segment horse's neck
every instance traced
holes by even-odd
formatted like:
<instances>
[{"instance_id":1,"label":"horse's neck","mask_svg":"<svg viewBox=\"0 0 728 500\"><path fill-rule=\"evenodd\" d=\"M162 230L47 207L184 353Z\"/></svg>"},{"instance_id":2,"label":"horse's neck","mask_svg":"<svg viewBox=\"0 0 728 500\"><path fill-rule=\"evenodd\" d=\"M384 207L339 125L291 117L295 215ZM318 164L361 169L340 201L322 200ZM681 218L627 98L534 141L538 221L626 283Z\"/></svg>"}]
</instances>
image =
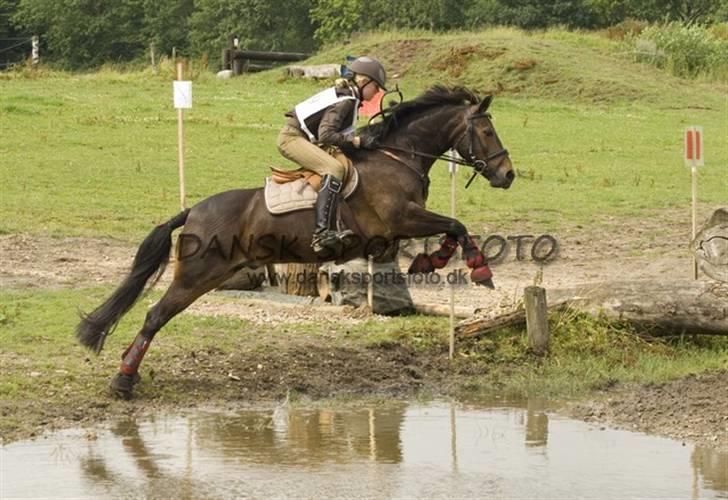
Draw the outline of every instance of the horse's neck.
<instances>
[{"instance_id":1,"label":"horse's neck","mask_svg":"<svg viewBox=\"0 0 728 500\"><path fill-rule=\"evenodd\" d=\"M449 150L455 147L458 139L465 131L465 122L462 117L466 109L464 106L449 106L436 112L424 114L408 123L401 134L395 138L395 143L416 151L430 155L441 156ZM426 176L434 163L435 159L418 157L419 167Z\"/></svg>"}]
</instances>

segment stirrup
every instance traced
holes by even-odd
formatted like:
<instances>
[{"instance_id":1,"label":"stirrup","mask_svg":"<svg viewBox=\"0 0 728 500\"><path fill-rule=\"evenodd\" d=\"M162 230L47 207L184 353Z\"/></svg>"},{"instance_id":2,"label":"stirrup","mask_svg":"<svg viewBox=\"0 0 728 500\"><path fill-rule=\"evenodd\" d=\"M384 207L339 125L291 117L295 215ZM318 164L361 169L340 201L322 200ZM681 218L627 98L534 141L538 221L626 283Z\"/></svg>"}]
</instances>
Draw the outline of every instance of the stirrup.
<instances>
[{"instance_id":1,"label":"stirrup","mask_svg":"<svg viewBox=\"0 0 728 500\"><path fill-rule=\"evenodd\" d=\"M330 230L328 230L314 235L311 245L311 247L318 257L326 256L338 256L341 252L343 247L343 243L337 232Z\"/></svg>"},{"instance_id":2,"label":"stirrup","mask_svg":"<svg viewBox=\"0 0 728 500\"><path fill-rule=\"evenodd\" d=\"M337 236L341 242L345 250L346 249L352 248L359 243L359 239L353 231L349 229L344 230L339 232Z\"/></svg>"}]
</instances>

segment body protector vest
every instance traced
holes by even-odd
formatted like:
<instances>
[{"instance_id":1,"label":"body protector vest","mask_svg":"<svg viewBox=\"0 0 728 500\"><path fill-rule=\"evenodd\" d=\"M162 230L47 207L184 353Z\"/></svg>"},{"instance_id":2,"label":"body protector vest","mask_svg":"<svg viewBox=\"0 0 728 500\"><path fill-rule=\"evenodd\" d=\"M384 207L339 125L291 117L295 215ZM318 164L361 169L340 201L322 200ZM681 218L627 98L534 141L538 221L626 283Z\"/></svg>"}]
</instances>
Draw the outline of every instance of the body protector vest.
<instances>
[{"instance_id":1,"label":"body protector vest","mask_svg":"<svg viewBox=\"0 0 728 500\"><path fill-rule=\"evenodd\" d=\"M313 143L317 140L315 136L306 125L305 120L324 109L339 102L346 100L352 100L357 101L355 103L352 124L341 132L347 134L353 132L358 118L358 101L355 97L346 95L340 96L336 94L336 87L331 87L318 93L295 106L295 113L302 129Z\"/></svg>"}]
</instances>

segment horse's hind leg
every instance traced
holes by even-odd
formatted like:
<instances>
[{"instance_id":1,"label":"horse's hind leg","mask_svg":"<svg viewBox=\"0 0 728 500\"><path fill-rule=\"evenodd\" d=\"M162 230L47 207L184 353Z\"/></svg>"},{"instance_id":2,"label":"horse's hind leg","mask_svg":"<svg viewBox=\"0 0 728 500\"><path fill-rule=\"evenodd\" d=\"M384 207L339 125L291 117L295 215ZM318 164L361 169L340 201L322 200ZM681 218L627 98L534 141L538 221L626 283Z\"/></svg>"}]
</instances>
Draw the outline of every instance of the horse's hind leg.
<instances>
[{"instance_id":1,"label":"horse's hind leg","mask_svg":"<svg viewBox=\"0 0 728 500\"><path fill-rule=\"evenodd\" d=\"M119 372L112 380L110 384L110 389L115 396L125 399L131 399L133 387L140 379L138 368L151 342L158 331L175 316L185 309L203 294L222 283L229 276L225 275L218 279L189 287L185 287L182 281L176 277L160 301L148 311L143 326L136 337L123 354Z\"/></svg>"}]
</instances>

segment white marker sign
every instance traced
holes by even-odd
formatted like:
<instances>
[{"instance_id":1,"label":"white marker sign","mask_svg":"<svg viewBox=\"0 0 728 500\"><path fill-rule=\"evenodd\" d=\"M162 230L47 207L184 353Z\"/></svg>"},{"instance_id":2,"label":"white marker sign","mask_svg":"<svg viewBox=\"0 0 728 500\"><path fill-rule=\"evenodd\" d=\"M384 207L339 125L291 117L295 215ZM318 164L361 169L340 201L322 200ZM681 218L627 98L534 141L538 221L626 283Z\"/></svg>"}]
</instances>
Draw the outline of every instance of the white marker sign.
<instances>
[{"instance_id":1,"label":"white marker sign","mask_svg":"<svg viewBox=\"0 0 728 500\"><path fill-rule=\"evenodd\" d=\"M192 81L174 81L173 85L174 107L178 109L188 109L192 108Z\"/></svg>"}]
</instances>

